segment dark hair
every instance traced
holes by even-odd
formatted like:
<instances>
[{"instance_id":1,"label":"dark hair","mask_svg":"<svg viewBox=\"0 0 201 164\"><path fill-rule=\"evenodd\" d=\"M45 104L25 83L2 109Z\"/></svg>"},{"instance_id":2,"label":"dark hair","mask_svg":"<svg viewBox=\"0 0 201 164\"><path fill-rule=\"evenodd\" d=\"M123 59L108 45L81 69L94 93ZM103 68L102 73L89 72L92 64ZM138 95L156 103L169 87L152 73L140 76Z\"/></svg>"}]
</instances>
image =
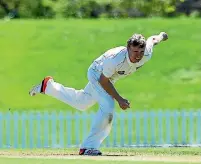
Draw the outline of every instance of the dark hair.
<instances>
[{"instance_id":1,"label":"dark hair","mask_svg":"<svg viewBox=\"0 0 201 164\"><path fill-rule=\"evenodd\" d=\"M144 36L140 34L135 34L131 36L127 42L127 46L132 46L130 45L135 46L139 46L140 48L144 48L146 45L146 41Z\"/></svg>"}]
</instances>

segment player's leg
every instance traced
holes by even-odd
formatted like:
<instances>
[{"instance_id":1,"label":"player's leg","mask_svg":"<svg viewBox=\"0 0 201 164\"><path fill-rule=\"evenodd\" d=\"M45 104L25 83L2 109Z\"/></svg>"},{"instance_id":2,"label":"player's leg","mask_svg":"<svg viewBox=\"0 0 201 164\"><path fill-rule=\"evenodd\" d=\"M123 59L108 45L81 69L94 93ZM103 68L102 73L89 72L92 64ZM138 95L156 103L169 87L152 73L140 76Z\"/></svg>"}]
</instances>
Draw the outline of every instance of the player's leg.
<instances>
[{"instance_id":1,"label":"player's leg","mask_svg":"<svg viewBox=\"0 0 201 164\"><path fill-rule=\"evenodd\" d=\"M111 130L113 118L113 113L104 112L101 108L100 108L96 114L89 134L82 144L80 150L79 154L82 155L102 155L102 154L99 150L101 144L104 140L109 134Z\"/></svg>"},{"instance_id":2,"label":"player's leg","mask_svg":"<svg viewBox=\"0 0 201 164\"><path fill-rule=\"evenodd\" d=\"M101 155L101 152L98 150L101 144L104 140L109 134L112 126L112 122L114 113L114 104L115 106L114 100L100 85L96 80L96 78L97 77L93 76L94 80L94 82L92 78L92 85L94 88L93 96L94 96L99 104L99 108L98 112L97 112L89 134L82 144L81 147L79 154L82 155Z\"/></svg>"},{"instance_id":3,"label":"player's leg","mask_svg":"<svg viewBox=\"0 0 201 164\"><path fill-rule=\"evenodd\" d=\"M48 95L57 99L77 109L82 111L87 109L96 103L96 100L92 97L91 93L92 88L90 82L88 83L84 89L78 90L69 87L65 87L61 84L54 81L52 77L46 77L42 82L42 83L32 88L31 92L30 90L30 95L32 96L38 93L42 93Z\"/></svg>"}]
</instances>

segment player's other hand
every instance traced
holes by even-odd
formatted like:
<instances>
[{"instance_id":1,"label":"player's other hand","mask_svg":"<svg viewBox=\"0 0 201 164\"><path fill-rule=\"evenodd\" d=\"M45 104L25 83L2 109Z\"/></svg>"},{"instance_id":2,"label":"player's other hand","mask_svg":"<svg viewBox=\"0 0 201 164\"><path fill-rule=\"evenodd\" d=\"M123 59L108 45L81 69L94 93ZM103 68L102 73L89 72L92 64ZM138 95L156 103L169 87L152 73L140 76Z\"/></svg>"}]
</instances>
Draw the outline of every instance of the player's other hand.
<instances>
[{"instance_id":1,"label":"player's other hand","mask_svg":"<svg viewBox=\"0 0 201 164\"><path fill-rule=\"evenodd\" d=\"M130 108L130 104L128 100L121 97L116 101L118 102L121 109L126 110L128 108Z\"/></svg>"},{"instance_id":2,"label":"player's other hand","mask_svg":"<svg viewBox=\"0 0 201 164\"><path fill-rule=\"evenodd\" d=\"M160 35L162 39L162 41L166 41L168 38L168 34L166 32L162 32L158 35Z\"/></svg>"}]
</instances>

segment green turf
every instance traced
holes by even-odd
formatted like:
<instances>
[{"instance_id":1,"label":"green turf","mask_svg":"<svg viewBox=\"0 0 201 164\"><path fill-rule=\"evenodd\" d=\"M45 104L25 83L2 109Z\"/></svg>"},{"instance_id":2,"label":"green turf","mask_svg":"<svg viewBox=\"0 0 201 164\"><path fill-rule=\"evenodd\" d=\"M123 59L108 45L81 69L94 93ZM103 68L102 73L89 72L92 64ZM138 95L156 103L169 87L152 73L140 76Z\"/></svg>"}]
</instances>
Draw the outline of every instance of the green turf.
<instances>
[{"instance_id":1,"label":"green turf","mask_svg":"<svg viewBox=\"0 0 201 164\"><path fill-rule=\"evenodd\" d=\"M117 163L129 163L133 162L138 164L155 163L160 163L158 162L150 162L152 161L146 162L139 162L139 158L138 159L138 161L130 161L137 158L134 157L141 157L145 159L147 158L145 157L152 157L152 160L156 160L161 158L161 160L160 164L162 162L165 163L170 164L175 162L166 162L162 160L163 159L165 158L174 161L175 159L179 160L188 160L192 159L192 161L196 161L200 156L201 151L200 148L136 148L138 149L130 148L131 149L125 148L113 148L111 149L102 149L100 150L104 153L102 157L87 158L87 157L81 160L82 156L76 157L77 153L78 153L78 149L36 149L30 150L26 149L22 150L1 150L0 153L1 154L0 161L2 163L6 163L11 164L15 162L16 163L21 163L23 164L27 160L30 164L35 163L41 163L45 164L47 163L51 163L53 164L57 162L61 163L61 164L65 162L68 163L73 163L73 164L82 162L84 164L89 162L98 163L112 163L110 164ZM18 159L14 158L14 159L5 158L5 156L10 157L8 156L15 157L20 157L23 159ZM48 159L49 157L53 158L62 157L67 158L65 159ZM67 159L69 155L75 160L71 160ZM32 158L36 158L38 159L28 159L25 157ZM112 160L108 160L109 157ZM186 163L184 162L178 162L181 163ZM187 162L190 163L192 162Z\"/></svg>"},{"instance_id":2,"label":"green turf","mask_svg":"<svg viewBox=\"0 0 201 164\"><path fill-rule=\"evenodd\" d=\"M177 147L173 147L171 148L102 148L100 149L104 156L109 156L107 155L116 156L135 156L139 155L156 156L160 156L164 155L169 156L201 156L201 150L199 147L195 148L191 147L180 147L182 148ZM0 153L6 155L6 154L19 155L28 155L26 156L32 155L37 156L42 155L46 156L53 155L77 155L79 150L79 148L66 148L64 149L2 149L1 148Z\"/></svg>"},{"instance_id":3,"label":"green turf","mask_svg":"<svg viewBox=\"0 0 201 164\"><path fill-rule=\"evenodd\" d=\"M79 163L86 164L87 164L92 161L90 160L64 160L60 159L58 162L58 159L14 159L16 158L12 159L0 158L0 162L10 164L26 164L28 161L31 164L55 164L59 162L60 164L64 164L68 163L73 164L81 164ZM94 164L134 164L132 163L139 164L158 164L162 162L145 162L122 161L117 161L105 160L103 161L93 161ZM191 162L163 162L165 164L177 164L175 163L182 164L188 164Z\"/></svg>"},{"instance_id":4,"label":"green turf","mask_svg":"<svg viewBox=\"0 0 201 164\"><path fill-rule=\"evenodd\" d=\"M13 164L27 164L25 163L29 162L29 164L57 164L59 161L59 164L67 164L65 163L74 164L80 164L80 163L84 164L88 164L88 163L93 161L89 160L74 160L53 159L17 159L13 158L13 159L4 158L0 158L0 163ZM115 161L107 160L101 161L95 160L94 159L93 164L134 164L132 163L139 164L158 164L162 162L145 162L123 161ZM189 162L163 162L165 164L177 164L175 163L182 164L189 164Z\"/></svg>"},{"instance_id":5,"label":"green turf","mask_svg":"<svg viewBox=\"0 0 201 164\"><path fill-rule=\"evenodd\" d=\"M200 108L201 93L200 84L201 80L200 65L200 56L201 48L200 44L201 38L200 28L201 24L201 20L181 19L146 19L98 20L69 20L24 20L0 21L0 43L1 47L0 52L1 65L0 70L0 88L1 92L0 97L0 108L5 111L9 109L14 110L52 110L56 109L67 110L73 109L65 104L47 96L43 95L36 97L29 97L28 90L34 85L41 81L44 76L48 75L52 75L56 81L68 86L80 89L86 85L87 81L86 72L88 67L92 61L108 49L116 46L125 45L127 39L135 32L142 33L147 37L153 34L157 34L161 31L166 31L169 35L169 41L157 46L154 50L153 58L145 65L135 73L129 77L118 82L116 86L121 95L131 101L131 110L135 110L167 108L173 109L190 108ZM94 108L99 107L95 104Z\"/></svg>"}]
</instances>

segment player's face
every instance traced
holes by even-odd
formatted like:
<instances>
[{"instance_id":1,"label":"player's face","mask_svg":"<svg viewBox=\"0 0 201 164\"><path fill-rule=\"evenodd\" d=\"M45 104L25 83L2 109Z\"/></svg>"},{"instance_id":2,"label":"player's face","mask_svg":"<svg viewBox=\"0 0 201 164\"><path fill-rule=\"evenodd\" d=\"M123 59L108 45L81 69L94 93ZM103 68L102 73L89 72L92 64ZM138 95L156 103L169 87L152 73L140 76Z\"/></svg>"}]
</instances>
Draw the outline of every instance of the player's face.
<instances>
[{"instance_id":1,"label":"player's face","mask_svg":"<svg viewBox=\"0 0 201 164\"><path fill-rule=\"evenodd\" d=\"M131 62L134 63L139 62L142 58L144 54L145 48L146 47L142 48L141 48L138 46L133 47L135 46L130 46L128 47L128 51L129 57Z\"/></svg>"}]
</instances>

